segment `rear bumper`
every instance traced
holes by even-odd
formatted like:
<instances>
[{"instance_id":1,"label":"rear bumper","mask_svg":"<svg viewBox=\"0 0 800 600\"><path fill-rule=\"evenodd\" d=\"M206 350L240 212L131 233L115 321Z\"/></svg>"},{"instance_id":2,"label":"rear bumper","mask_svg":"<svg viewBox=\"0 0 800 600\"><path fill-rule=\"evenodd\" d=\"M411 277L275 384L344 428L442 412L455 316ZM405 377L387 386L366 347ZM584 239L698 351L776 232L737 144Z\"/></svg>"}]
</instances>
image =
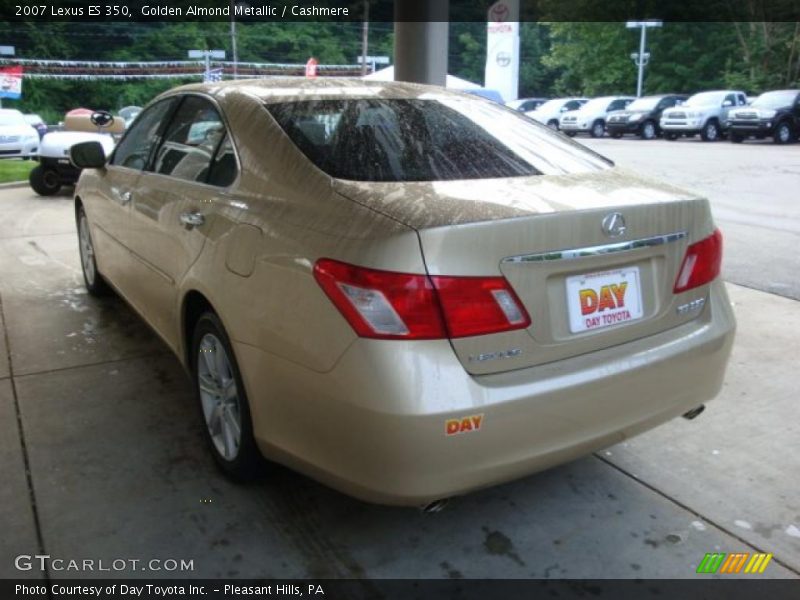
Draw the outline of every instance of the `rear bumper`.
<instances>
[{"instance_id":1,"label":"rear bumper","mask_svg":"<svg viewBox=\"0 0 800 600\"><path fill-rule=\"evenodd\" d=\"M387 504L416 505L515 479L581 456L647 430L713 398L720 389L734 337L735 321L722 281L710 285L710 300L697 320L662 333L597 352L531 368L484 376L468 376L446 341L403 342L358 339L329 373L316 373L243 344L234 344L250 399L256 437L263 454L356 497ZM446 420L470 418L481 414L480 429L447 436Z\"/></svg>"}]
</instances>

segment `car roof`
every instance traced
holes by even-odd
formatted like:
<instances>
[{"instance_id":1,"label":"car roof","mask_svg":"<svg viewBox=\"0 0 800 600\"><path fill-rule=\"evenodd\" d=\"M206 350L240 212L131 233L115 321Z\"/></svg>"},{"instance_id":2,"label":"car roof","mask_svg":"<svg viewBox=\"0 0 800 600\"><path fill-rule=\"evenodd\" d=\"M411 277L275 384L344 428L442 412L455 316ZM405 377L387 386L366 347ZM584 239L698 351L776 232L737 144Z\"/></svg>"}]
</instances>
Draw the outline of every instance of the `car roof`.
<instances>
[{"instance_id":1,"label":"car roof","mask_svg":"<svg viewBox=\"0 0 800 600\"><path fill-rule=\"evenodd\" d=\"M371 81L358 78L346 78L332 77L315 79L299 78L283 78L240 80L185 85L166 92L163 96L184 92L195 92L204 93L221 99L233 95L243 95L254 97L267 103L286 102L316 98L364 98L377 97L386 99L419 98L433 94L463 97L461 93L434 86L403 82L391 82Z\"/></svg>"}]
</instances>

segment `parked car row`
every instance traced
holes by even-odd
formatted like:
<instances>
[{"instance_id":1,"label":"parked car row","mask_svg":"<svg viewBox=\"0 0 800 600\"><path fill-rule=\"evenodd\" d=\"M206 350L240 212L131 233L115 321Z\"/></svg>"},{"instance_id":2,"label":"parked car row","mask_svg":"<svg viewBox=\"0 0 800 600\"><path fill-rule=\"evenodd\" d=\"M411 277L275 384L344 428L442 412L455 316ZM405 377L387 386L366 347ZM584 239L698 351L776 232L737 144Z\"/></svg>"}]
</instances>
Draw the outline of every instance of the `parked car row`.
<instances>
[{"instance_id":1,"label":"parked car row","mask_svg":"<svg viewBox=\"0 0 800 600\"><path fill-rule=\"evenodd\" d=\"M525 111L526 102L540 99L521 99L508 106L524 111L527 116L554 129L559 129L569 136L588 134L596 138L607 134L614 138L620 138L625 135L635 135L647 140L663 137L668 140L699 135L703 141L716 141L726 137L736 144L750 138L771 138L777 143L788 143L796 140L800 134L800 89L765 92L753 100L748 98L744 92L736 90L705 91L690 96L679 94L663 94L635 98L628 96L605 96L592 99L573 97L552 99L541 103L535 110Z\"/></svg>"}]
</instances>

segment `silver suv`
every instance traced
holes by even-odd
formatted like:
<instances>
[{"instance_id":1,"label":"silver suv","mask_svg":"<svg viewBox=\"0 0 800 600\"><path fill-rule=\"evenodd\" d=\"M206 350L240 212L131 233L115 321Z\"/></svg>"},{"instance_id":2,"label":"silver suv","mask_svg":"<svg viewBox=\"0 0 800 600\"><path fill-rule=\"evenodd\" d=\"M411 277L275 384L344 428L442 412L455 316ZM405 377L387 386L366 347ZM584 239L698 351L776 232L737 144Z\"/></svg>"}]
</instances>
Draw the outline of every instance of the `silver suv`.
<instances>
[{"instance_id":1,"label":"silver suv","mask_svg":"<svg viewBox=\"0 0 800 600\"><path fill-rule=\"evenodd\" d=\"M745 92L730 90L714 91L701 92L692 96L685 102L679 106L663 111L660 121L660 126L667 140L674 140L683 134L690 137L699 133L704 141L716 141L723 137L727 121L728 112L732 109L747 104Z\"/></svg>"}]
</instances>

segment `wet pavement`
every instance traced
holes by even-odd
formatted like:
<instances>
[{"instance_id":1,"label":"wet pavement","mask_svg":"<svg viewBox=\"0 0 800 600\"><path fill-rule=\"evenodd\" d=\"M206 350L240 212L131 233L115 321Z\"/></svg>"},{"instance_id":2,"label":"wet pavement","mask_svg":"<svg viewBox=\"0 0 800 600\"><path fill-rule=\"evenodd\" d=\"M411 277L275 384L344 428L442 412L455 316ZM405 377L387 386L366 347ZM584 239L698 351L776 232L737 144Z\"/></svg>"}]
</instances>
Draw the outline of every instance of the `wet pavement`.
<instances>
[{"instance_id":1,"label":"wet pavement","mask_svg":"<svg viewBox=\"0 0 800 600\"><path fill-rule=\"evenodd\" d=\"M559 468L457 499L441 514L369 505L342 495L286 469L274 466L256 484L232 485L219 474L203 444L187 377L162 342L116 297L98 300L85 294L80 276L72 201L68 195L42 199L23 187L0 190L0 406L0 465L5 483L0 488L0 577L88 577L94 573L16 571L15 555L44 553L60 558L193 560L194 570L189 573L133 570L116 573L128 577L417 577L692 578L706 552L772 552L775 557L762 577L800 576L800 499L797 494L800 457L795 451L800 433L796 395L800 302L730 284L740 328L725 389L701 417L691 422L680 418L644 435Z\"/></svg>"}]
</instances>

